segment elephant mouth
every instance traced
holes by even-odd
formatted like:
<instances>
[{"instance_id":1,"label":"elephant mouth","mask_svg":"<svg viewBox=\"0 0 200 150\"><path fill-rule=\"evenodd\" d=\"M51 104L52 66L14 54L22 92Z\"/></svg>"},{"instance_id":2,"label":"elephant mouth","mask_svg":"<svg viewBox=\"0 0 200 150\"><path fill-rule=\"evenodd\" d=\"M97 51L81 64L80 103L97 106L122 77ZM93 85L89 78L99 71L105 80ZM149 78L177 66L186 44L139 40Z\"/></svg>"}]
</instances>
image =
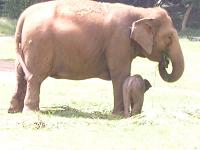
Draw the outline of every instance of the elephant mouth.
<instances>
[{"instance_id":1,"label":"elephant mouth","mask_svg":"<svg viewBox=\"0 0 200 150\"><path fill-rule=\"evenodd\" d=\"M164 52L161 54L161 60L159 65L160 65L164 68L168 68L170 62L170 58L168 54Z\"/></svg>"},{"instance_id":2,"label":"elephant mouth","mask_svg":"<svg viewBox=\"0 0 200 150\"><path fill-rule=\"evenodd\" d=\"M171 70L171 73L168 73L170 69L168 68L173 68L168 66L173 63L171 63L171 60L169 56L166 52L163 52L161 55L161 61L159 62L158 69L159 67L159 72L162 78L166 81L170 81L171 76L172 72Z\"/></svg>"}]
</instances>

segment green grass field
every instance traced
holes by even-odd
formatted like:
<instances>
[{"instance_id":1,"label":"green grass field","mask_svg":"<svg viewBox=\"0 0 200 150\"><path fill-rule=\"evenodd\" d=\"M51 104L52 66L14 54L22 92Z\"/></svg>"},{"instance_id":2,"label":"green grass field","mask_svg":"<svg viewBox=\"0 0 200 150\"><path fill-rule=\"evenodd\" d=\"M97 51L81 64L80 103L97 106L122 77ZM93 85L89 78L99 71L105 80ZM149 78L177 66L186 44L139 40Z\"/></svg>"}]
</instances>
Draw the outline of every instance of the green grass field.
<instances>
[{"instance_id":1,"label":"green grass field","mask_svg":"<svg viewBox=\"0 0 200 150\"><path fill-rule=\"evenodd\" d=\"M81 81L57 80L49 78L42 84L41 93L41 113L8 114L7 111L12 93L15 87L15 82L14 73L6 72L0 72L0 145L1 149L12 150L53 150L57 149L62 150L139 150L196 150L200 149L200 82L199 73L200 67L199 63L200 49L200 42L192 42L184 38L180 40L185 58L185 73L179 81L170 84L162 81L157 70L157 64L145 59L138 58L133 60L132 69L132 74L138 73L150 80L153 86L145 95L145 99L142 114L126 119L120 116L113 116L111 112L113 107L113 103L112 86L111 82L98 79L93 79ZM15 59L14 44L12 39L4 41L0 41L0 59Z\"/></svg>"}]
</instances>

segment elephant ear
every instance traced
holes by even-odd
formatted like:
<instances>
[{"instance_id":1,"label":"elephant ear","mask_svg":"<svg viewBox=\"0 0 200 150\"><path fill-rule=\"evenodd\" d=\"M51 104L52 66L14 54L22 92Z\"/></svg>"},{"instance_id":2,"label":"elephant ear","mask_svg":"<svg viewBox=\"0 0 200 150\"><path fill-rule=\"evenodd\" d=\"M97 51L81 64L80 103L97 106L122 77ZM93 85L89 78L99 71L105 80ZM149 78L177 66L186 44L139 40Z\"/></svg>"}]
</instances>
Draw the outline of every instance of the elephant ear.
<instances>
[{"instance_id":1,"label":"elephant ear","mask_svg":"<svg viewBox=\"0 0 200 150\"><path fill-rule=\"evenodd\" d=\"M155 19L149 18L143 18L145 19L141 19L135 22L133 22L131 30L131 33L130 38L134 40L144 49L146 53L150 55L152 53L153 43L153 37L155 33Z\"/></svg>"}]
</instances>

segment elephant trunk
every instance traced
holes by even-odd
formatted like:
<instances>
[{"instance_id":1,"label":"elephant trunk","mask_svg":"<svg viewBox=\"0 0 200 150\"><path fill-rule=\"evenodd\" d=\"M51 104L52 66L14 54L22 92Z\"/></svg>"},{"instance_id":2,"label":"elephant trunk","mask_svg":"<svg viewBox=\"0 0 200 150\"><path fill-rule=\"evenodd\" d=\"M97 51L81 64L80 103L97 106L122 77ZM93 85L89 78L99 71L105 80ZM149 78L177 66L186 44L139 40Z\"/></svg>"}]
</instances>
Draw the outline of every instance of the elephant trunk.
<instances>
[{"instance_id":1,"label":"elephant trunk","mask_svg":"<svg viewBox=\"0 0 200 150\"><path fill-rule=\"evenodd\" d=\"M179 43L178 36L176 37L178 38L174 37L172 41L172 43L169 47L167 54L167 56L165 55L166 56L162 56L161 62L159 62L159 71L161 78L165 81L170 82L174 82L178 80L182 75L184 71L184 59L181 48ZM170 62L166 62L166 58L167 57L168 57L172 64L172 72L169 74L166 69L167 68L166 63L168 64Z\"/></svg>"}]
</instances>

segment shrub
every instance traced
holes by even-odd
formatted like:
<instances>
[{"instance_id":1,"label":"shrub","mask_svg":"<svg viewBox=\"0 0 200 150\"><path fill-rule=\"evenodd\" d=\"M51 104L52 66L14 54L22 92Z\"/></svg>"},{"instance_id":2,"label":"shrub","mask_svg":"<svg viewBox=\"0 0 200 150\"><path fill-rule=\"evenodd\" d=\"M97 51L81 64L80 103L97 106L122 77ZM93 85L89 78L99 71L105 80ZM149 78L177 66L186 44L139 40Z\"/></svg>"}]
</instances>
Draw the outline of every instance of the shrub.
<instances>
[{"instance_id":1,"label":"shrub","mask_svg":"<svg viewBox=\"0 0 200 150\"><path fill-rule=\"evenodd\" d=\"M18 18L21 12L27 7L31 4L31 0L19 0L21 1L17 0L5 0L4 11L3 9L4 13L3 11L3 16L6 16L12 18Z\"/></svg>"}]
</instances>

